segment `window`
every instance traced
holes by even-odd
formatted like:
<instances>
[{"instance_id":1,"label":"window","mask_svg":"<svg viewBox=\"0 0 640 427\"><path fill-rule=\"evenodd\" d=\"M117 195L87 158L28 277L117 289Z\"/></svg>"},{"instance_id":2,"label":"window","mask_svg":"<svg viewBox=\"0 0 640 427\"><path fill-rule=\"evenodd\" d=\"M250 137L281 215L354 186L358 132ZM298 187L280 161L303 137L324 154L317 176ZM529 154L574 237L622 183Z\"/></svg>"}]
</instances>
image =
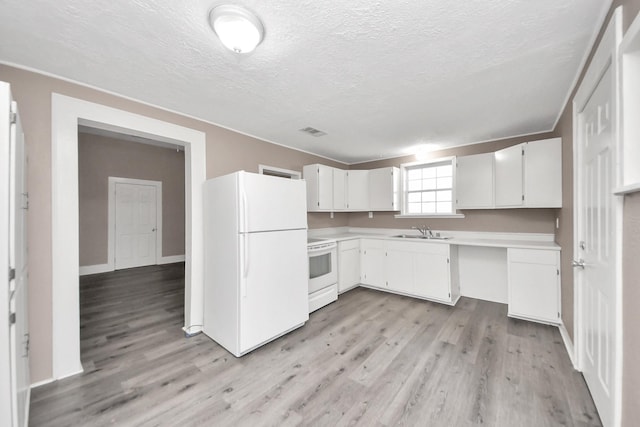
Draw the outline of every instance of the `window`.
<instances>
[{"instance_id":1,"label":"window","mask_svg":"<svg viewBox=\"0 0 640 427\"><path fill-rule=\"evenodd\" d=\"M447 158L428 163L414 164L403 166L404 192L403 215L448 215L455 214L454 207L454 181L453 158Z\"/></svg>"}]
</instances>

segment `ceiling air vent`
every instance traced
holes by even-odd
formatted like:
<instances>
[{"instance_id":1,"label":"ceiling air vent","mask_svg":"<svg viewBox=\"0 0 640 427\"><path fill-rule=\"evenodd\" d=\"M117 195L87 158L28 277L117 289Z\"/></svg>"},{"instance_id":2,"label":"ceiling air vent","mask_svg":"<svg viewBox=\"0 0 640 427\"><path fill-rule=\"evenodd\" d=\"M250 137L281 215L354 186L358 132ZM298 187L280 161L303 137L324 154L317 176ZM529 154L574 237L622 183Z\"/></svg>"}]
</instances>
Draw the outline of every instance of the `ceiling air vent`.
<instances>
[{"instance_id":1,"label":"ceiling air vent","mask_svg":"<svg viewBox=\"0 0 640 427\"><path fill-rule=\"evenodd\" d=\"M326 135L326 132L321 131L312 127L304 127L306 128L298 129L302 132L308 133L310 135L316 137L320 137Z\"/></svg>"}]
</instances>

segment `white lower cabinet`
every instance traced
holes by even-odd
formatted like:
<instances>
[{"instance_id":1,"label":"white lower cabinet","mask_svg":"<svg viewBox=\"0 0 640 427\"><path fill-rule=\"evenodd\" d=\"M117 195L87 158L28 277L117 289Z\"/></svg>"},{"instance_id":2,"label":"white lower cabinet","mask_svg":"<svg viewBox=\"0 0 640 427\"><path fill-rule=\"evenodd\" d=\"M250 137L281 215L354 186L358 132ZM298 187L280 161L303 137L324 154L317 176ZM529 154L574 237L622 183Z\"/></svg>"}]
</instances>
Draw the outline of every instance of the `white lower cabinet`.
<instances>
[{"instance_id":1,"label":"white lower cabinet","mask_svg":"<svg viewBox=\"0 0 640 427\"><path fill-rule=\"evenodd\" d=\"M384 289L390 291L433 300L444 303L454 305L460 296L457 271L457 247L442 243L396 241L390 241L370 239L362 239L361 244L361 275L363 284Z\"/></svg>"},{"instance_id":2,"label":"white lower cabinet","mask_svg":"<svg viewBox=\"0 0 640 427\"><path fill-rule=\"evenodd\" d=\"M384 266L385 260L385 240L367 239L361 239L360 246L361 255L360 259L361 275L361 282L364 284L381 288L386 286Z\"/></svg>"},{"instance_id":3,"label":"white lower cabinet","mask_svg":"<svg viewBox=\"0 0 640 427\"><path fill-rule=\"evenodd\" d=\"M360 283L360 239L355 239L338 242L338 293L342 293L355 287Z\"/></svg>"},{"instance_id":4,"label":"white lower cabinet","mask_svg":"<svg viewBox=\"0 0 640 427\"><path fill-rule=\"evenodd\" d=\"M537 321L544 323L559 324L561 320L560 300L560 251L529 249L515 249L509 248L507 252L508 256L508 316Z\"/></svg>"}]
</instances>

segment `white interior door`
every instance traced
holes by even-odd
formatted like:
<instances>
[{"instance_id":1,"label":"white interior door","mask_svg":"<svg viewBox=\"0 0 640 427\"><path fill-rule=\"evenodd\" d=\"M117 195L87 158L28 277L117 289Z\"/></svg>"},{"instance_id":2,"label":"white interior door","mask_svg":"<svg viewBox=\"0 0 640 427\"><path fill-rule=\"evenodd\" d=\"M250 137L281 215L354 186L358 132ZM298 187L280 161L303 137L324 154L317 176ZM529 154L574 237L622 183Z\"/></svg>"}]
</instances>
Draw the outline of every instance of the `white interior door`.
<instances>
[{"instance_id":1,"label":"white interior door","mask_svg":"<svg viewBox=\"0 0 640 427\"><path fill-rule=\"evenodd\" d=\"M8 84L0 83L1 96L0 115L4 119L0 126L1 163L0 192L2 199L0 217L0 242L4 243L0 251L0 265L8 275L0 296L0 340L0 425L15 426L27 426L30 390L27 290L27 228L26 156L23 133L15 102L11 102Z\"/></svg>"},{"instance_id":2,"label":"white interior door","mask_svg":"<svg viewBox=\"0 0 640 427\"><path fill-rule=\"evenodd\" d=\"M157 215L158 199L157 189L156 185L135 184L116 182L115 187L115 270L157 264L156 241L158 233Z\"/></svg>"},{"instance_id":3,"label":"white interior door","mask_svg":"<svg viewBox=\"0 0 640 427\"><path fill-rule=\"evenodd\" d=\"M15 404L14 425L25 427L28 423L28 409L30 392L28 302L27 223L28 198L26 173L27 167L27 158L23 132L15 101L11 106L16 118L11 125L12 161L11 182L10 231L13 235L10 236L10 262L15 270L15 275L12 295L10 301L10 309L16 315L12 319L11 331L12 351L12 370L14 374L13 384L15 391Z\"/></svg>"},{"instance_id":4,"label":"white interior door","mask_svg":"<svg viewBox=\"0 0 640 427\"><path fill-rule=\"evenodd\" d=\"M613 107L613 73L610 65L600 80L584 108L578 115L579 136L577 141L578 177L581 187L576 208L577 219L577 244L576 256L583 265L575 269L580 292L579 303L580 344L579 349L584 376L604 425L613 425L615 380L616 299L615 207L612 190L615 182L614 167L615 155L612 111Z\"/></svg>"}]
</instances>

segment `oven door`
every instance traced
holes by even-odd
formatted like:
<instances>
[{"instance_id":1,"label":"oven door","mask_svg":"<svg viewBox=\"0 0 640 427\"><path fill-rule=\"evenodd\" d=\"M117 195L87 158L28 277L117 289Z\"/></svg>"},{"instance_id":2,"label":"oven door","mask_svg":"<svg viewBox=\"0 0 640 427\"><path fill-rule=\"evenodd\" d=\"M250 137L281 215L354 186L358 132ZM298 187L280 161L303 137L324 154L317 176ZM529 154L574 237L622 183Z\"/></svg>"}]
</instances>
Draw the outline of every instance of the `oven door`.
<instances>
[{"instance_id":1,"label":"oven door","mask_svg":"<svg viewBox=\"0 0 640 427\"><path fill-rule=\"evenodd\" d=\"M308 252L309 262L309 294L321 289L322 289L337 283L337 264L336 260L337 256L337 249L335 245L333 247L316 249L309 248Z\"/></svg>"}]
</instances>

